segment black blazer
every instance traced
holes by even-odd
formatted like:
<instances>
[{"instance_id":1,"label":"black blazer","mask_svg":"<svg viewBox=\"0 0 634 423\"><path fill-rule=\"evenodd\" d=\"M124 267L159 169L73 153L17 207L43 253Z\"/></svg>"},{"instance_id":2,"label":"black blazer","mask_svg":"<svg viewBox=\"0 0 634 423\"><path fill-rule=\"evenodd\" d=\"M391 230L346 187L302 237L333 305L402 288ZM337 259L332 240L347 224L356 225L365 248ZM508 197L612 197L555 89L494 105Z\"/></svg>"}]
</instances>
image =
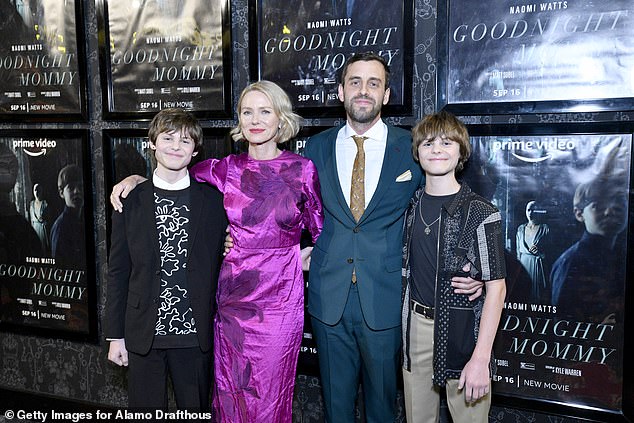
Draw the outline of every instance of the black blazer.
<instances>
[{"instance_id":1,"label":"black blazer","mask_svg":"<svg viewBox=\"0 0 634 423\"><path fill-rule=\"evenodd\" d=\"M127 350L139 354L146 354L152 346L159 305L161 263L155 219L153 189L152 181L146 181L135 188L124 201L123 213L113 211L111 245L107 281L107 293L104 320L104 333L106 338L124 338ZM211 350L213 335L213 318L216 309L215 300L222 248L227 222L221 195L216 189L192 180L190 189L191 209L189 228L190 243L187 264L187 284L200 347L204 351Z\"/></svg>"}]
</instances>

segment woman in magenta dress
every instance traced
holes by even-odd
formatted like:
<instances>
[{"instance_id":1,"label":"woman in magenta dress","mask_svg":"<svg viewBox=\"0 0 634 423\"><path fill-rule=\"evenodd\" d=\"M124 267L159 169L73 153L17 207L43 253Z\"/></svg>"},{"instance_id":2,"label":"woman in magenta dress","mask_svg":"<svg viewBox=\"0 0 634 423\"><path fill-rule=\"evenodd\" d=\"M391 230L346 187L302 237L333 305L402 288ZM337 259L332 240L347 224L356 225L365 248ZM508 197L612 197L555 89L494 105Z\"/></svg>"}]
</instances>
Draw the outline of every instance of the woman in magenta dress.
<instances>
[{"instance_id":1,"label":"woman in magenta dress","mask_svg":"<svg viewBox=\"0 0 634 423\"><path fill-rule=\"evenodd\" d=\"M208 160L196 165L191 171L193 178L215 185L224 195L224 201L234 245L223 261L218 285L214 340L215 369L214 407L218 421L227 423L276 422L291 422L293 393L298 355L302 336L304 303L303 299L304 285L299 246L302 229L309 229L314 242L321 231L323 218L317 173L312 162L296 154L278 149L277 143L286 141L297 134L301 118L292 112L290 100L280 87L268 81L259 81L244 89L238 103L239 126L232 131L234 140L247 139L249 153Z\"/></svg>"}]
</instances>

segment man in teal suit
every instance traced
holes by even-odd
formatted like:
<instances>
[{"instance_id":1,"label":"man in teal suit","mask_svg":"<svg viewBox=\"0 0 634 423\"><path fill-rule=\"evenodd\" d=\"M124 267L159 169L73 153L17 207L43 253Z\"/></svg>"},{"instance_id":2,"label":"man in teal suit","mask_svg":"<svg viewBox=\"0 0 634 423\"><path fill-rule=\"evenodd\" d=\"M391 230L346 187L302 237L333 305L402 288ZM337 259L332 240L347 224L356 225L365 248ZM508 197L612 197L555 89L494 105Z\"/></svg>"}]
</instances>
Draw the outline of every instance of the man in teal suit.
<instances>
[{"instance_id":1,"label":"man in teal suit","mask_svg":"<svg viewBox=\"0 0 634 423\"><path fill-rule=\"evenodd\" d=\"M363 388L366 422L393 422L396 414L397 375L399 371L399 350L401 343L401 255L403 219L404 212L412 195L421 183L422 174L412 155L410 132L385 124L381 119L381 108L389 101L389 68L381 57L370 52L352 56L343 68L338 94L345 107L347 118L346 125L325 131L311 138L306 144L305 155L312 160L318 169L325 215L324 228L311 254L308 293L308 308L317 345L327 422L354 422L353 414L360 375ZM364 209L358 221L350 210L351 182L357 149L353 136L364 136L363 147L365 155L364 195L365 199Z\"/></svg>"},{"instance_id":2,"label":"man in teal suit","mask_svg":"<svg viewBox=\"0 0 634 423\"><path fill-rule=\"evenodd\" d=\"M363 53L352 56L343 67L338 96L344 104L347 121L345 125L327 130L309 139L304 154L313 161L318 170L325 216L324 227L311 254L308 293L308 309L317 346L327 423L354 422L354 410L360 377L363 388L366 422L393 422L396 416L397 376L400 372L401 320L401 259L403 216L412 195L422 182L420 166L413 161L411 132L383 123L380 109L390 100L389 69L384 59L372 53ZM365 158L363 208L359 211L351 201L356 169L357 154L361 150L352 138L360 136L366 138L362 143ZM469 278L453 277L455 292L472 294L471 299L480 296L482 283Z\"/></svg>"}]
</instances>

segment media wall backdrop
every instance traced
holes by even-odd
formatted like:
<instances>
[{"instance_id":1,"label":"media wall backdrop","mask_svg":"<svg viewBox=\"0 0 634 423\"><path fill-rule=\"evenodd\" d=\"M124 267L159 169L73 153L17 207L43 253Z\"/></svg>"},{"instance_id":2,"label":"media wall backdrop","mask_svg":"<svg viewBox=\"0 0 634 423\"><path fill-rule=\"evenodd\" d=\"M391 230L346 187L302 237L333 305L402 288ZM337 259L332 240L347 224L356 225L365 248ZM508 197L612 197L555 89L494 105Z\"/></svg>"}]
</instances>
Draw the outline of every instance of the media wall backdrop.
<instances>
[{"instance_id":1,"label":"media wall backdrop","mask_svg":"<svg viewBox=\"0 0 634 423\"><path fill-rule=\"evenodd\" d=\"M508 113L513 103L534 102L530 109L513 105L517 110L530 111L533 106L543 110L549 105L534 103L559 101L551 104L550 110L557 113L563 110L582 111L581 105L599 110L616 107L615 99L634 97L634 35L634 5L628 0L593 1L583 0L528 2L489 0L474 2L467 0L449 0L446 40L447 69L442 80L445 87L446 103L450 105L494 103L507 103L506 109L500 107L496 110ZM628 110L632 103L620 102L621 106ZM472 114L474 109L456 108Z\"/></svg>"},{"instance_id":2,"label":"media wall backdrop","mask_svg":"<svg viewBox=\"0 0 634 423\"><path fill-rule=\"evenodd\" d=\"M411 0L392 1L388 0L355 1L351 0L323 1L301 0L250 0L252 42L251 46L253 79L265 79L274 81L286 90L299 113L306 117L328 115L341 117L344 113L337 95L340 71L347 59L356 52L374 51L385 59L391 71L391 96L388 109L392 108L401 112L411 111L412 50L413 32L411 28L413 8Z\"/></svg>"},{"instance_id":3,"label":"media wall backdrop","mask_svg":"<svg viewBox=\"0 0 634 423\"><path fill-rule=\"evenodd\" d=\"M87 158L87 133L80 131L47 131L0 132L0 325L4 328L72 338L94 338L96 334L96 310L92 200L89 162Z\"/></svg>"},{"instance_id":4,"label":"media wall backdrop","mask_svg":"<svg viewBox=\"0 0 634 423\"><path fill-rule=\"evenodd\" d=\"M0 95L0 120L28 119L32 121L39 118L54 117L61 119L65 117L79 118L84 114L84 85L85 81L83 52L82 27L81 1L69 0L64 1L50 0L16 1L0 0Z\"/></svg>"},{"instance_id":5,"label":"media wall backdrop","mask_svg":"<svg viewBox=\"0 0 634 423\"><path fill-rule=\"evenodd\" d=\"M229 0L196 0L143 2L103 0L101 24L106 35L105 43L102 47L102 63L105 70L103 81L106 92L104 96L106 115L113 118L120 117L136 119L145 115L148 119L161 109L176 107L194 111L198 116L211 117L230 117L231 79Z\"/></svg>"},{"instance_id":6,"label":"media wall backdrop","mask_svg":"<svg viewBox=\"0 0 634 423\"><path fill-rule=\"evenodd\" d=\"M601 133L583 130L579 133L538 135L472 135L473 154L465 170L464 178L475 191L485 196L499 208L504 216L507 259L507 298L495 345L497 368L494 391L498 394L610 411L621 411L623 404L624 323L628 217L632 139L631 133Z\"/></svg>"}]
</instances>

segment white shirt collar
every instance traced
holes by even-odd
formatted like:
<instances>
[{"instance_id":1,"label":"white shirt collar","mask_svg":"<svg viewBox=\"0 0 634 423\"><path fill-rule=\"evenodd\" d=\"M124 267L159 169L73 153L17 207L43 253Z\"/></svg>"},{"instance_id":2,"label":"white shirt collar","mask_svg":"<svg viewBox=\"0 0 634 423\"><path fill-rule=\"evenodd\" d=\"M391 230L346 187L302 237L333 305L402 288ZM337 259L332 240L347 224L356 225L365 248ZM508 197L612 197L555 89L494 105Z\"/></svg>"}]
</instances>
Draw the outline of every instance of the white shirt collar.
<instances>
[{"instance_id":1,"label":"white shirt collar","mask_svg":"<svg viewBox=\"0 0 634 423\"><path fill-rule=\"evenodd\" d=\"M368 137L368 139L384 141L387 139L387 127L381 118L370 128L362 135ZM344 135L346 139L350 138L354 135L358 135L350 125L347 122L344 128Z\"/></svg>"},{"instance_id":2,"label":"white shirt collar","mask_svg":"<svg viewBox=\"0 0 634 423\"><path fill-rule=\"evenodd\" d=\"M152 182L155 187L165 190L173 191L180 190L190 187L190 178L188 173L183 178L179 180L174 183L170 183L164 180L157 175L155 170L153 174Z\"/></svg>"}]
</instances>

